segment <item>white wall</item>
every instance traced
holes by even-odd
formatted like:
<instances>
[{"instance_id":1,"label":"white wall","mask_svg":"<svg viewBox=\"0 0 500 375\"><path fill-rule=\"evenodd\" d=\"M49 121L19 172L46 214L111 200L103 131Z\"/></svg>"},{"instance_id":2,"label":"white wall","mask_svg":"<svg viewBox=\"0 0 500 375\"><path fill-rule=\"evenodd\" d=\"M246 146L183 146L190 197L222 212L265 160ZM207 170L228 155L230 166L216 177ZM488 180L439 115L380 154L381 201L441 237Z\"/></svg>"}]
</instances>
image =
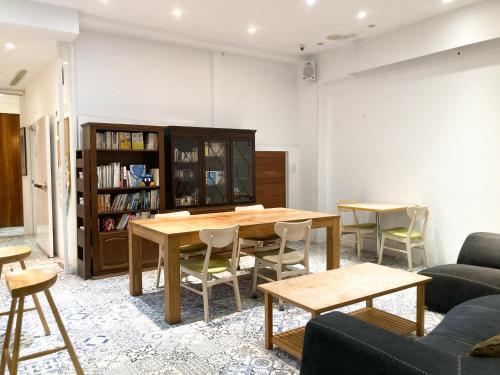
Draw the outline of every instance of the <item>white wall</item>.
<instances>
[{"instance_id":1,"label":"white wall","mask_svg":"<svg viewBox=\"0 0 500 375\"><path fill-rule=\"evenodd\" d=\"M20 97L16 95L12 95L0 94L0 113L19 114L20 112Z\"/></svg>"},{"instance_id":2,"label":"white wall","mask_svg":"<svg viewBox=\"0 0 500 375\"><path fill-rule=\"evenodd\" d=\"M257 148L283 150L290 152L289 181L295 181L299 170L298 159L297 91L296 64L266 61L260 59L213 52L87 30L82 30L75 44L76 88L78 120L80 124L92 120L146 124L210 126L230 128L248 128L257 130L256 141ZM298 196L299 186L294 182L290 194L290 205L296 207L300 205Z\"/></svg>"},{"instance_id":3,"label":"white wall","mask_svg":"<svg viewBox=\"0 0 500 375\"><path fill-rule=\"evenodd\" d=\"M374 74L332 83L328 89L328 138L330 143L327 158L332 160L327 189L331 195L329 207L333 211L335 199L358 199L372 201L389 201L428 204L431 210L428 237L428 249L432 263L454 262L466 234L476 231L500 231L499 196L500 172L498 167L500 130L500 43L488 43L480 46L462 48L461 54L445 54L431 57L412 66L407 64L401 70L396 67L381 74ZM384 220L386 225L407 221L402 217Z\"/></svg>"}]
</instances>

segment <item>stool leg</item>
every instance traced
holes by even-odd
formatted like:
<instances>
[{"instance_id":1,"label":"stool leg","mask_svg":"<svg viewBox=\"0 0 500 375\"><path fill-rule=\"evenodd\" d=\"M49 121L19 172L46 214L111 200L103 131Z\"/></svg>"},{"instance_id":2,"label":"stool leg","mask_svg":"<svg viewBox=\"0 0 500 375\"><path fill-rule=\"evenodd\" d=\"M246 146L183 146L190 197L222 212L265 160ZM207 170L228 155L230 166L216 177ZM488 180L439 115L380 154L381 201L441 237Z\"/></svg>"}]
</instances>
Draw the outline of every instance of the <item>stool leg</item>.
<instances>
[{"instance_id":1,"label":"stool leg","mask_svg":"<svg viewBox=\"0 0 500 375\"><path fill-rule=\"evenodd\" d=\"M24 308L24 301L25 297L19 297L19 304L17 314L13 351L11 365L9 369L11 375L17 374L18 365L19 359L20 344L22 323Z\"/></svg>"},{"instance_id":2,"label":"stool leg","mask_svg":"<svg viewBox=\"0 0 500 375\"><path fill-rule=\"evenodd\" d=\"M41 322L46 336L50 335L50 330L45 317L42 309L40 303L36 294L32 295L34 302L35 306ZM26 271L26 266L24 260L20 260L21 268Z\"/></svg>"},{"instance_id":3,"label":"stool leg","mask_svg":"<svg viewBox=\"0 0 500 375\"><path fill-rule=\"evenodd\" d=\"M70 339L64 326L57 308L49 290L48 289L44 291L45 294L51 309L62 337L69 353L70 357L72 361L77 374L79 375L83 375L84 373L82 369Z\"/></svg>"},{"instance_id":4,"label":"stool leg","mask_svg":"<svg viewBox=\"0 0 500 375\"><path fill-rule=\"evenodd\" d=\"M0 375L4 375L6 367L11 333L15 314L17 302L17 298L13 298L11 302L11 308L9 314L8 321L4 338L0 368Z\"/></svg>"}]
</instances>

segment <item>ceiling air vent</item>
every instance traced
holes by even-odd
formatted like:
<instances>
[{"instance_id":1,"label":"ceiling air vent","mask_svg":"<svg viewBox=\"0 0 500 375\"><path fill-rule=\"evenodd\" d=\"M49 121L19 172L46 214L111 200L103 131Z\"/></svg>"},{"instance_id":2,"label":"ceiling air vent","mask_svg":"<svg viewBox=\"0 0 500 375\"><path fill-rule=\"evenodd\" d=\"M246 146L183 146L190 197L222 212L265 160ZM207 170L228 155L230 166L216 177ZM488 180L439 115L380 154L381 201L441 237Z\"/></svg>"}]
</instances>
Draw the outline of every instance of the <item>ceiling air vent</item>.
<instances>
[{"instance_id":1,"label":"ceiling air vent","mask_svg":"<svg viewBox=\"0 0 500 375\"><path fill-rule=\"evenodd\" d=\"M27 70L25 69L21 69L23 70L18 71L10 83L10 87L17 86L27 73Z\"/></svg>"},{"instance_id":2,"label":"ceiling air vent","mask_svg":"<svg viewBox=\"0 0 500 375\"><path fill-rule=\"evenodd\" d=\"M331 34L326 37L327 40L336 41L343 41L351 38L356 36L356 34Z\"/></svg>"}]
</instances>

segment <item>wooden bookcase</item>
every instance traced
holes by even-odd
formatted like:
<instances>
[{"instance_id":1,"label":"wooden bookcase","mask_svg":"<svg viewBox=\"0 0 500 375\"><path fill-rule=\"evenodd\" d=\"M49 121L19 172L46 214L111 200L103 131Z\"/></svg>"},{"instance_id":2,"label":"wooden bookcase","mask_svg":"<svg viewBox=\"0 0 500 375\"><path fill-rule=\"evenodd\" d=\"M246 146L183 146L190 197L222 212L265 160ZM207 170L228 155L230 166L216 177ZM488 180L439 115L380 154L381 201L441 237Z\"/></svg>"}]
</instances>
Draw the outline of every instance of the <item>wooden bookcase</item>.
<instances>
[{"instance_id":1,"label":"wooden bookcase","mask_svg":"<svg viewBox=\"0 0 500 375\"><path fill-rule=\"evenodd\" d=\"M78 274L84 278L97 277L128 271L128 233L126 229L122 230L102 231L102 222L107 218L113 218L117 225L123 214L136 214L142 212L149 212L153 214L165 211L165 166L164 143L164 128L156 126L128 125L96 123L82 124L83 134L83 141L82 150L77 151L77 234L78 256ZM147 170L152 168L159 169L159 177L155 187L98 187L98 166L119 163L124 167L128 167L133 164L146 165ZM99 133L106 132L143 133L144 144L148 133L157 134L157 146L154 150L146 149L142 150L98 148L96 139ZM114 211L99 209L99 194L109 194L111 203L118 194L128 194L137 193L150 195L154 190L159 197L159 203L156 209L145 208ZM148 268L156 266L158 257L158 245L151 242L145 242L143 248L143 267Z\"/></svg>"},{"instance_id":2,"label":"wooden bookcase","mask_svg":"<svg viewBox=\"0 0 500 375\"><path fill-rule=\"evenodd\" d=\"M236 205L246 205L255 203L255 130L190 127L169 126L165 128L166 179L165 190L167 209L172 210L189 210L192 214L233 210Z\"/></svg>"}]
</instances>

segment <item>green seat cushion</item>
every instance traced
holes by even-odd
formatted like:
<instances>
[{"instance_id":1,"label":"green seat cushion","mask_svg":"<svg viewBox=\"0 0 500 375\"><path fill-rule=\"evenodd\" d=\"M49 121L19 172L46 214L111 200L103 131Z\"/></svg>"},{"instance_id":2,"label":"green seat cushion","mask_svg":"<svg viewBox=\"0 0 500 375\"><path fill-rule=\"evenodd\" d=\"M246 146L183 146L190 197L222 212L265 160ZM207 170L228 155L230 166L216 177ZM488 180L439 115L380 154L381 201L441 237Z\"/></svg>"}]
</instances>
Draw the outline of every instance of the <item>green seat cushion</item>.
<instances>
[{"instance_id":1,"label":"green seat cushion","mask_svg":"<svg viewBox=\"0 0 500 375\"><path fill-rule=\"evenodd\" d=\"M382 232L392 236L404 238L407 237L408 229L409 228L401 227L394 227L396 228L391 228L382 230ZM421 233L422 232L413 230L411 233L410 238L413 239L420 239L421 237Z\"/></svg>"},{"instance_id":2,"label":"green seat cushion","mask_svg":"<svg viewBox=\"0 0 500 375\"><path fill-rule=\"evenodd\" d=\"M343 229L362 229L367 230L372 229L376 229L376 224L374 223L360 223L362 224L357 224L347 225L343 226Z\"/></svg>"},{"instance_id":3,"label":"green seat cushion","mask_svg":"<svg viewBox=\"0 0 500 375\"><path fill-rule=\"evenodd\" d=\"M230 266L230 261L222 257L216 255L212 255L209 262L208 271L210 273L218 273L226 271ZM198 273L202 273L205 259L205 256L197 256L186 259L180 261L181 267L185 268Z\"/></svg>"},{"instance_id":4,"label":"green seat cushion","mask_svg":"<svg viewBox=\"0 0 500 375\"><path fill-rule=\"evenodd\" d=\"M285 248L283 255L282 264L288 265L292 265L300 263L303 259L303 253L293 249L289 248ZM255 257L259 258L272 263L278 263L279 253L280 249L273 249L273 250L257 252L255 255Z\"/></svg>"},{"instance_id":5,"label":"green seat cushion","mask_svg":"<svg viewBox=\"0 0 500 375\"><path fill-rule=\"evenodd\" d=\"M196 252L204 251L207 249L207 245L203 244L197 244L180 246L180 248L179 250L181 254L188 254Z\"/></svg>"},{"instance_id":6,"label":"green seat cushion","mask_svg":"<svg viewBox=\"0 0 500 375\"><path fill-rule=\"evenodd\" d=\"M263 236L259 236L245 237L244 240L259 241L275 241L281 238L278 235L274 234L273 235Z\"/></svg>"}]
</instances>

